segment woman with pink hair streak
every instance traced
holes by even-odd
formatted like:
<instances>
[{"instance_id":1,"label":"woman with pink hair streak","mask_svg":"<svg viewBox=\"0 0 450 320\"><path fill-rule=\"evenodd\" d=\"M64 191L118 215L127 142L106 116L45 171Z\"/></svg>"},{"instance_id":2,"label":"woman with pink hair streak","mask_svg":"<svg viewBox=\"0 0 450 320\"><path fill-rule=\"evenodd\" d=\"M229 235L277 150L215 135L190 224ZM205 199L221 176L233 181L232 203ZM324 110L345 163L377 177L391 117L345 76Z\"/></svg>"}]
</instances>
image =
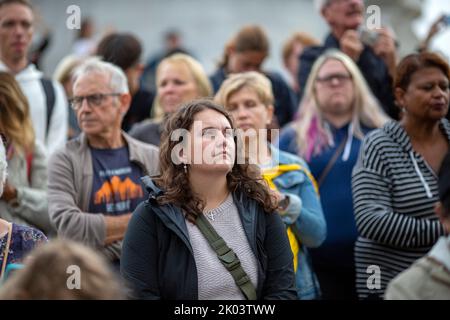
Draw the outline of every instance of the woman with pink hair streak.
<instances>
[{"instance_id":1,"label":"woman with pink hair streak","mask_svg":"<svg viewBox=\"0 0 450 320\"><path fill-rule=\"evenodd\" d=\"M371 130L380 127L389 119L382 110L356 65L348 56L336 50L328 51L318 59L313 67L307 83L297 119L284 129L280 138L280 149L299 155L307 161L312 173L318 181L322 207L328 228L327 238L320 248L310 250L312 262L320 284L323 299L356 299L354 258L353 254L357 233L353 210L351 183L352 169L356 162L363 137Z\"/></svg>"}]
</instances>

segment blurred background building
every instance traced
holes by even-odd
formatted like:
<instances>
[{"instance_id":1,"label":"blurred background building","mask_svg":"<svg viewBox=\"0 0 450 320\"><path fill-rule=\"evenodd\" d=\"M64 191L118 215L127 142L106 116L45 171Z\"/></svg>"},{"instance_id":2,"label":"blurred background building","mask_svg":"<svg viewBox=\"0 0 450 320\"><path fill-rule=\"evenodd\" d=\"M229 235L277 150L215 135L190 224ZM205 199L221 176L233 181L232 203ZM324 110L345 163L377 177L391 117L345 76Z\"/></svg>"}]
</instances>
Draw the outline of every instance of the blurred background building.
<instances>
[{"instance_id":1,"label":"blurred background building","mask_svg":"<svg viewBox=\"0 0 450 320\"><path fill-rule=\"evenodd\" d=\"M164 34L170 30L178 30L181 34L183 46L203 63L208 73L212 72L221 57L225 43L241 26L251 23L260 24L266 30L271 42L271 53L264 66L283 72L281 53L283 43L294 31L305 31L322 41L327 32L327 26L315 8L312 0L285 0L279 1L265 0L96 0L33 0L47 26L52 32L52 41L41 62L41 67L46 74L51 74L59 61L71 51L78 30L69 30L66 26L66 21L70 15L65 12L70 5L77 5L81 10L81 18L91 17L94 22L95 34L100 37L107 30L128 31L138 35L144 46L144 60L164 49ZM450 1L442 0L366 0L366 6L374 4L380 6L382 23L391 26L397 34L400 44L400 56L410 52L418 45L418 37L423 36L435 18L442 12L450 13ZM449 29L434 39L432 47L449 52L450 34Z\"/></svg>"}]
</instances>

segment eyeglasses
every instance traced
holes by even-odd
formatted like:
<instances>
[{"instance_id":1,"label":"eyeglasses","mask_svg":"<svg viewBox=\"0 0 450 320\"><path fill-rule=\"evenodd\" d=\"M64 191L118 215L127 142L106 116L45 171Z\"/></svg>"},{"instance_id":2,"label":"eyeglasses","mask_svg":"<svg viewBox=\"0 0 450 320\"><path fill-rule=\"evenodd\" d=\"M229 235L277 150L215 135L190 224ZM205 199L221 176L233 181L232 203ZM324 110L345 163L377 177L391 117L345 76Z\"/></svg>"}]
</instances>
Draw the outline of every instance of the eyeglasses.
<instances>
[{"instance_id":1,"label":"eyeglasses","mask_svg":"<svg viewBox=\"0 0 450 320\"><path fill-rule=\"evenodd\" d=\"M119 96L122 94L118 93L109 93L107 94L95 94L84 96L73 97L73 98L69 100L69 102L71 106L75 111L81 108L84 99L86 99L89 106L92 107L97 107L101 105L106 97L111 96Z\"/></svg>"},{"instance_id":2,"label":"eyeglasses","mask_svg":"<svg viewBox=\"0 0 450 320\"><path fill-rule=\"evenodd\" d=\"M316 80L316 81L330 85L336 80L340 83L346 82L353 78L350 76L352 75L339 73L340 74L331 74L327 76L321 78L317 77Z\"/></svg>"}]
</instances>

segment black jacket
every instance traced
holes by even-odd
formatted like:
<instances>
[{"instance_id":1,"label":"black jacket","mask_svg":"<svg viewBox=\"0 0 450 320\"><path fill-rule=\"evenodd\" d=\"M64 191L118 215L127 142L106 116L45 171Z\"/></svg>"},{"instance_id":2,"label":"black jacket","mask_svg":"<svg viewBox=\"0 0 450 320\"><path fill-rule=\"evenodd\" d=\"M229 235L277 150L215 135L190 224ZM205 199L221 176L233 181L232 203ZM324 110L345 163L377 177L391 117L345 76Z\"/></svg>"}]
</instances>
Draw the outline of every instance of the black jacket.
<instances>
[{"instance_id":1,"label":"black jacket","mask_svg":"<svg viewBox=\"0 0 450 320\"><path fill-rule=\"evenodd\" d=\"M379 101L384 110L392 119L399 119L399 109L395 106L394 99L394 95L392 85L393 82L386 65L382 59L378 57L370 47L365 45L364 49L361 54L357 64L360 70L367 82L374 95ZM303 95L303 91L306 86L307 80L313 65L317 58L318 58L330 48L340 49L339 41L331 34L326 39L323 46L315 46L306 48L300 57L300 64L298 76L298 80L300 88L300 101Z\"/></svg>"},{"instance_id":2,"label":"black jacket","mask_svg":"<svg viewBox=\"0 0 450 320\"><path fill-rule=\"evenodd\" d=\"M160 206L156 202L156 198L161 191L156 189L149 178L143 178L150 195L147 201L137 207L129 224L123 244L121 263L121 273L126 282L130 285L136 298L143 299L188 300L198 300L198 285L197 270L184 216L179 208L169 205ZM277 213L266 214L258 204L241 193L233 193L234 200L239 212L246 235L259 263L258 268L258 282L257 293L258 299L296 299L295 277L293 269L293 260L284 226L280 217Z\"/></svg>"}]
</instances>

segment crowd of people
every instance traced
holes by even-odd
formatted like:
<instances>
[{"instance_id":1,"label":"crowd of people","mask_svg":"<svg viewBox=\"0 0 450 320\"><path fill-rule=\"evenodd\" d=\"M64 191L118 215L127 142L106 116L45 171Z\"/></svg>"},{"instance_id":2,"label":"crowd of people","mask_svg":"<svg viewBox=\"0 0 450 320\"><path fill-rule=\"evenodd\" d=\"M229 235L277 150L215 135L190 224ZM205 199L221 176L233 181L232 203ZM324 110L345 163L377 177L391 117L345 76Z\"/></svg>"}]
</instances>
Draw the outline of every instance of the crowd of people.
<instances>
[{"instance_id":1,"label":"crowd of people","mask_svg":"<svg viewBox=\"0 0 450 320\"><path fill-rule=\"evenodd\" d=\"M278 71L266 71L262 66L270 51L270 42L262 25L244 25L224 46L223 57L215 72L209 76L199 61L174 43L147 66L141 63L143 47L133 33L110 32L93 44L87 24L76 49L85 53L67 56L58 64L53 79L46 78L29 59L35 13L29 0L0 0L0 299L305 300L450 299L450 67L445 58L426 49L432 33L417 51L399 58L394 31L386 27L374 31L376 38L371 44L360 36L365 11L363 0L317 0L317 6L331 31L322 43L303 31L290 36L283 49L283 60L291 78L286 81Z\"/></svg>"}]
</instances>

